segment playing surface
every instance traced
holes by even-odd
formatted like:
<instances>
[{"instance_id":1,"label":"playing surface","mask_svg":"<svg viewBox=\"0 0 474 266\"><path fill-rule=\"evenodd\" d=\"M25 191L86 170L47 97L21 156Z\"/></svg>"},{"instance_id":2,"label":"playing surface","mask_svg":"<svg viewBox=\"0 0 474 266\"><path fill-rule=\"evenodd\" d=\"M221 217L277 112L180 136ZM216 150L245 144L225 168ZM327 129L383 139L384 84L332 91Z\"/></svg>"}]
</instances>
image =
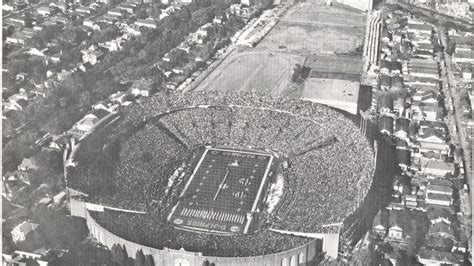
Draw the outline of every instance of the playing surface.
<instances>
[{"instance_id":1,"label":"playing surface","mask_svg":"<svg viewBox=\"0 0 474 266\"><path fill-rule=\"evenodd\" d=\"M186 229L222 234L239 233L246 233L251 221L246 213L255 211L265 189L265 182L273 159L271 155L262 153L210 148L204 152L193 173L190 177L183 192L181 199L173 209L168 218L175 226Z\"/></svg>"}]
</instances>

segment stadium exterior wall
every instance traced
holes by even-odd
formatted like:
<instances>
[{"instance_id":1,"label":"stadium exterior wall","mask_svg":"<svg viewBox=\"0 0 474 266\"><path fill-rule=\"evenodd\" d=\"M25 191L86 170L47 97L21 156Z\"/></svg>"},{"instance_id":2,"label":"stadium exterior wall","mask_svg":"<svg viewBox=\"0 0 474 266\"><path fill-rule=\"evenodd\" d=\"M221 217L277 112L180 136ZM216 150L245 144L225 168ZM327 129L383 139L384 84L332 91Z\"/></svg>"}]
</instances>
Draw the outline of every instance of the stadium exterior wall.
<instances>
[{"instance_id":1,"label":"stadium exterior wall","mask_svg":"<svg viewBox=\"0 0 474 266\"><path fill-rule=\"evenodd\" d=\"M316 265L315 261L317 261L319 245L318 240L314 240L307 244L290 250L278 253L252 257L221 257L203 256L202 253L190 252L183 250L176 250L165 248L162 250L149 247L131 242L115 235L104 228L91 217L86 207L86 203L75 200L70 200L71 215L84 218L85 219L91 235L97 239L99 243L106 245L110 250L115 243L126 247L127 253L133 258L138 250L142 250L145 255L152 255L156 266L168 265L183 266L202 266L206 260L220 266L238 266L242 265L255 266L272 266L279 265L283 266Z\"/></svg>"}]
</instances>

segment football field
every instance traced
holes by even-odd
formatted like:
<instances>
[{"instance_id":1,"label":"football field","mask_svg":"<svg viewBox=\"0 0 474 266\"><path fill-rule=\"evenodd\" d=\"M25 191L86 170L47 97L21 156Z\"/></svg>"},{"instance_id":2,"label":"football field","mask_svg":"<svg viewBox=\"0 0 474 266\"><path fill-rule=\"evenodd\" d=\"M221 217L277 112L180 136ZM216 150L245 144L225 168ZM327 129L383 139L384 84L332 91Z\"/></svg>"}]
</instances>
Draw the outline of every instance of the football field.
<instances>
[{"instance_id":1,"label":"football field","mask_svg":"<svg viewBox=\"0 0 474 266\"><path fill-rule=\"evenodd\" d=\"M203 154L186 185L179 201L170 214L168 218L175 226L180 228L221 234L246 233L251 222L252 218L246 214L255 211L265 191L266 180L273 160L273 156L265 153L232 150L228 149L209 148Z\"/></svg>"}]
</instances>

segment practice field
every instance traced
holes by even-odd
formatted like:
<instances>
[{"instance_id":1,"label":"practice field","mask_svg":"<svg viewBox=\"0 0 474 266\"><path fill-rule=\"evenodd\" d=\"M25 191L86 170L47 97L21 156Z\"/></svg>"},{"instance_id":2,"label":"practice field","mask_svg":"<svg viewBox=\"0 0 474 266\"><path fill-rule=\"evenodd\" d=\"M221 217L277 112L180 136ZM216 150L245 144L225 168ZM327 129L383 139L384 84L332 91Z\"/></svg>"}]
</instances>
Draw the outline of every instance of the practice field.
<instances>
[{"instance_id":1,"label":"practice field","mask_svg":"<svg viewBox=\"0 0 474 266\"><path fill-rule=\"evenodd\" d=\"M291 52L301 54L344 52L349 52L355 50L358 46L363 44L363 40L365 29L366 14L339 7L331 7L312 1L295 4L281 19L271 32L261 41L257 48Z\"/></svg>"},{"instance_id":2,"label":"practice field","mask_svg":"<svg viewBox=\"0 0 474 266\"><path fill-rule=\"evenodd\" d=\"M308 78L305 83L302 98L307 100L324 104L340 109L353 114L357 114L357 107L360 84L359 82L355 81L336 79L312 78Z\"/></svg>"},{"instance_id":3,"label":"practice field","mask_svg":"<svg viewBox=\"0 0 474 266\"><path fill-rule=\"evenodd\" d=\"M190 177L183 192L181 199L173 209L168 218L177 228L215 233L219 234L246 233L253 217L246 214L255 211L265 190L264 186L274 157L268 154L255 152L239 151L225 149L209 148L204 152L193 173Z\"/></svg>"},{"instance_id":4,"label":"practice field","mask_svg":"<svg viewBox=\"0 0 474 266\"><path fill-rule=\"evenodd\" d=\"M330 75L331 73L335 74L332 78L347 79L339 76L337 76L336 73L341 74L347 74L348 77L355 76L357 77L353 81L359 81L362 73L363 67L363 63L361 58L346 56L324 55L312 55L308 56L305 62L305 65L311 68L310 77L319 78Z\"/></svg>"},{"instance_id":5,"label":"practice field","mask_svg":"<svg viewBox=\"0 0 474 266\"><path fill-rule=\"evenodd\" d=\"M245 91L257 91L275 95L279 95L282 91L288 87L293 67L297 63L302 63L302 58L292 55L287 55L268 51L256 50L236 50L195 89L198 90Z\"/></svg>"}]
</instances>

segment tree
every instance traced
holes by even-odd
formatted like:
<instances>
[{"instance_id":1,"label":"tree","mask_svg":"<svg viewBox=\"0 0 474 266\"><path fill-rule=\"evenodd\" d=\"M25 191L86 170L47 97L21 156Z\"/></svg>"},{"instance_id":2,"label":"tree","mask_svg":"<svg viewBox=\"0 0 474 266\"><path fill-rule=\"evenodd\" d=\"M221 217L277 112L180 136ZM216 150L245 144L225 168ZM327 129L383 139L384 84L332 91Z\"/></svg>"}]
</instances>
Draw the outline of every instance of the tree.
<instances>
[{"instance_id":1,"label":"tree","mask_svg":"<svg viewBox=\"0 0 474 266\"><path fill-rule=\"evenodd\" d=\"M136 266L145 266L145 256L142 250L141 249L136 252L136 254L134 264Z\"/></svg>"},{"instance_id":2,"label":"tree","mask_svg":"<svg viewBox=\"0 0 474 266\"><path fill-rule=\"evenodd\" d=\"M209 7L208 8L204 8L200 9L197 10L192 13L191 18L193 25L200 26L210 21L211 21L214 16L214 12L213 8Z\"/></svg>"},{"instance_id":3,"label":"tree","mask_svg":"<svg viewBox=\"0 0 474 266\"><path fill-rule=\"evenodd\" d=\"M145 266L155 266L154 259L152 255L146 255Z\"/></svg>"},{"instance_id":4,"label":"tree","mask_svg":"<svg viewBox=\"0 0 474 266\"><path fill-rule=\"evenodd\" d=\"M128 259L128 257L125 248L117 244L114 244L112 247L111 251L112 255L112 260L119 265L125 265Z\"/></svg>"}]
</instances>

